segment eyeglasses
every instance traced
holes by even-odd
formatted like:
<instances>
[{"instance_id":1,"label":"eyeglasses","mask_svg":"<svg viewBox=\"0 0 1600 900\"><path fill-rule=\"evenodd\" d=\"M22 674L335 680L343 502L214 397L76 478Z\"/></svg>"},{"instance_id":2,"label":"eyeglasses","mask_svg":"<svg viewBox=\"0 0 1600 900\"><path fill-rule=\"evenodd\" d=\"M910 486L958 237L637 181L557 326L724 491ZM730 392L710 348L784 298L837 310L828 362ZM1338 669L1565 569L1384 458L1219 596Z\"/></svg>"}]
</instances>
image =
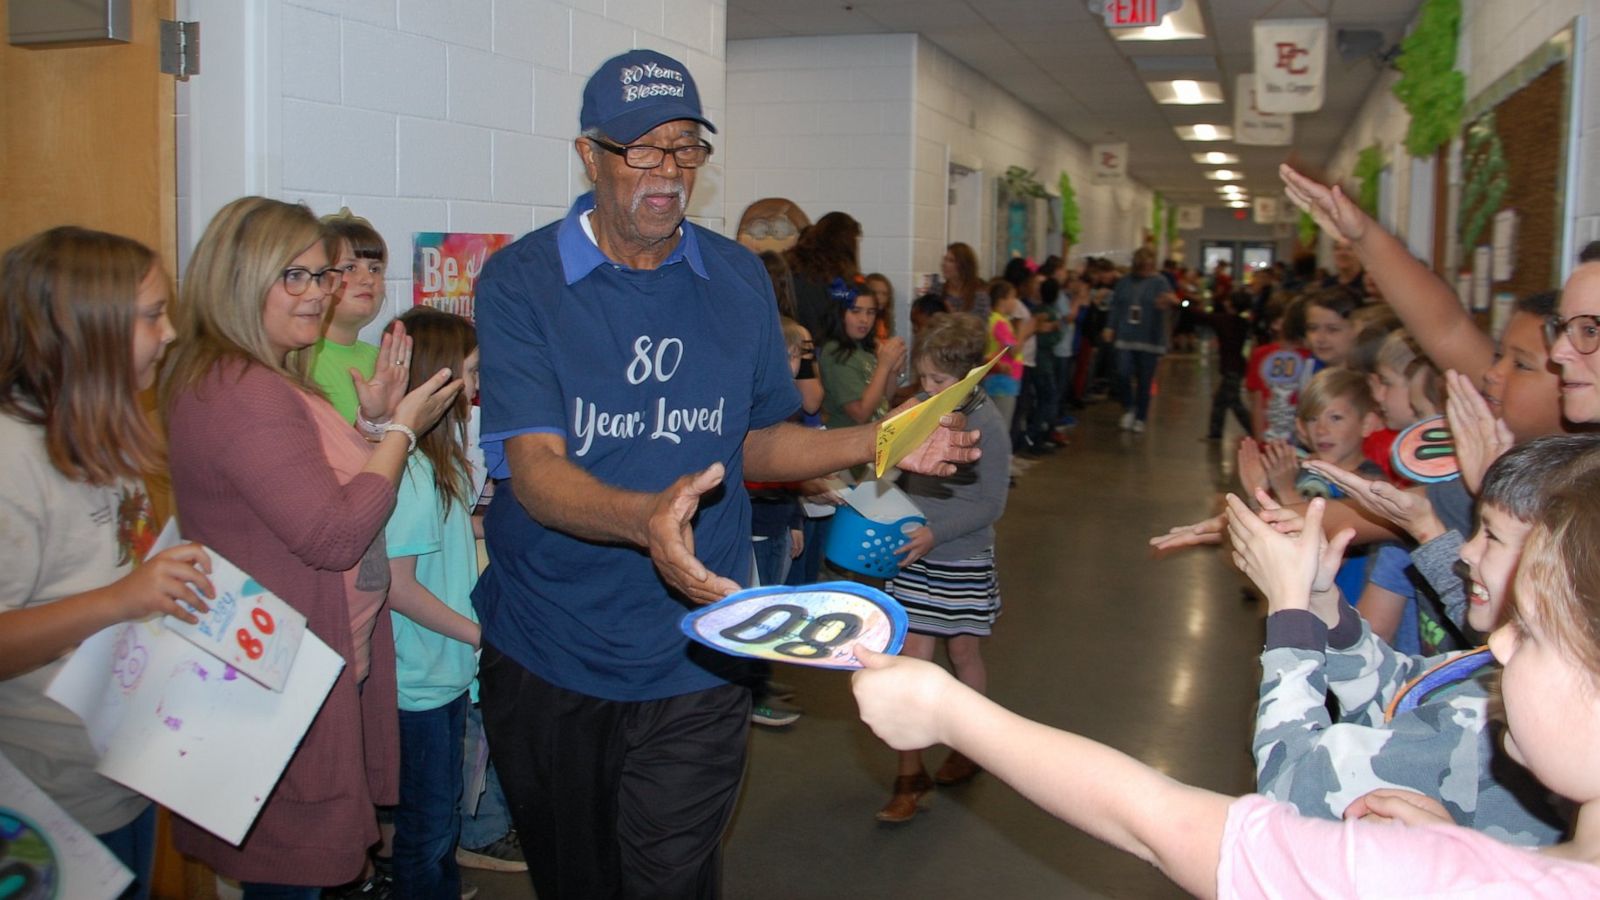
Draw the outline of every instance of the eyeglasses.
<instances>
[{"instance_id":1,"label":"eyeglasses","mask_svg":"<svg viewBox=\"0 0 1600 900\"><path fill-rule=\"evenodd\" d=\"M707 161L713 150L710 144L705 142L679 147L670 148L639 144L624 146L601 138L589 137L591 143L611 153L621 156L629 167L637 169L651 169L661 166L667 153L671 153L678 167L686 169L698 168Z\"/></svg>"},{"instance_id":2,"label":"eyeglasses","mask_svg":"<svg viewBox=\"0 0 1600 900\"><path fill-rule=\"evenodd\" d=\"M286 292L291 296L299 296L304 294L314 281L325 292L330 292L336 289L343 280L344 271L336 267L330 267L314 272L304 267L295 266L286 268L281 275L281 281Z\"/></svg>"},{"instance_id":3,"label":"eyeglasses","mask_svg":"<svg viewBox=\"0 0 1600 900\"><path fill-rule=\"evenodd\" d=\"M1564 319L1557 315L1552 315L1547 318L1545 324L1545 336L1552 347L1561 335L1565 334L1575 350L1584 355L1593 354L1600 346L1600 315L1581 314Z\"/></svg>"}]
</instances>

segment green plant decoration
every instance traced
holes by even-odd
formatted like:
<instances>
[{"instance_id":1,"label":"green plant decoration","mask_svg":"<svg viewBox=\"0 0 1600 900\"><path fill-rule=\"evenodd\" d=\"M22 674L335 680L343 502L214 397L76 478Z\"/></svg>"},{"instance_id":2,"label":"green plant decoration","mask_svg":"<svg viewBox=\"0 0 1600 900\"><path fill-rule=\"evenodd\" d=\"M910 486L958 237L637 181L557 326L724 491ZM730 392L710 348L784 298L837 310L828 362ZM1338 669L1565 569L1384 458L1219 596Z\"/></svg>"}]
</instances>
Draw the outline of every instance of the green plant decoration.
<instances>
[{"instance_id":1,"label":"green plant decoration","mask_svg":"<svg viewBox=\"0 0 1600 900\"><path fill-rule=\"evenodd\" d=\"M1385 162L1381 145L1376 142L1360 151L1352 174L1358 181L1357 204L1370 215L1376 217L1379 198L1380 175Z\"/></svg>"},{"instance_id":2,"label":"green plant decoration","mask_svg":"<svg viewBox=\"0 0 1600 900\"><path fill-rule=\"evenodd\" d=\"M1316 242L1319 228L1311 214L1303 210L1298 217L1297 230L1299 241L1302 247L1310 247Z\"/></svg>"},{"instance_id":3,"label":"green plant decoration","mask_svg":"<svg viewBox=\"0 0 1600 900\"><path fill-rule=\"evenodd\" d=\"M1508 188L1507 167L1502 144L1497 133L1493 113L1486 113L1467 128L1462 155L1464 181L1461 193L1458 232L1462 248L1468 252L1476 243L1490 219L1499 210Z\"/></svg>"},{"instance_id":4,"label":"green plant decoration","mask_svg":"<svg viewBox=\"0 0 1600 900\"><path fill-rule=\"evenodd\" d=\"M1167 209L1166 234L1169 245L1175 244L1178 239L1179 233L1177 221L1177 210L1176 206L1169 205Z\"/></svg>"},{"instance_id":5,"label":"green plant decoration","mask_svg":"<svg viewBox=\"0 0 1600 900\"><path fill-rule=\"evenodd\" d=\"M1062 172L1058 182L1061 198L1061 236L1067 245L1077 244L1081 231L1080 212L1070 177L1066 172Z\"/></svg>"},{"instance_id":6,"label":"green plant decoration","mask_svg":"<svg viewBox=\"0 0 1600 900\"><path fill-rule=\"evenodd\" d=\"M1461 17L1461 0L1424 0L1415 29L1403 40L1401 53L1396 63L1402 74L1393 87L1394 94L1408 110L1410 121L1405 141L1408 153L1414 157L1425 158L1449 142L1459 129L1465 99L1465 80L1463 74L1455 69Z\"/></svg>"},{"instance_id":7,"label":"green plant decoration","mask_svg":"<svg viewBox=\"0 0 1600 900\"><path fill-rule=\"evenodd\" d=\"M1010 197L1015 198L1031 197L1044 199L1048 197L1044 188L1034 177L1034 173L1019 166L1009 166L1002 178L1002 182Z\"/></svg>"},{"instance_id":8,"label":"green plant decoration","mask_svg":"<svg viewBox=\"0 0 1600 900\"><path fill-rule=\"evenodd\" d=\"M1150 230L1152 238L1158 240L1163 233L1163 211L1164 199L1161 194L1157 193L1153 196L1151 211L1151 221Z\"/></svg>"}]
</instances>

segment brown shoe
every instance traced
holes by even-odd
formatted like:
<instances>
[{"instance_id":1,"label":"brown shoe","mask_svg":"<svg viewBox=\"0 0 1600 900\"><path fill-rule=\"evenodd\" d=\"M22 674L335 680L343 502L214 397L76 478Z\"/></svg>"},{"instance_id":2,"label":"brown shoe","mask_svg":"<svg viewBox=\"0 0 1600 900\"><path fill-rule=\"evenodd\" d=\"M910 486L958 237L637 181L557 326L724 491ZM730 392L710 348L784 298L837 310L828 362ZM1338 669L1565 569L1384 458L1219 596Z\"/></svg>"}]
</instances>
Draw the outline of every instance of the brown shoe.
<instances>
[{"instance_id":1,"label":"brown shoe","mask_svg":"<svg viewBox=\"0 0 1600 900\"><path fill-rule=\"evenodd\" d=\"M976 763L959 752L952 751L933 776L933 782L942 786L956 785L969 781L982 770Z\"/></svg>"},{"instance_id":2,"label":"brown shoe","mask_svg":"<svg viewBox=\"0 0 1600 900\"><path fill-rule=\"evenodd\" d=\"M913 818L919 810L919 801L932 790L933 785L924 771L914 775L899 776L895 779L893 796L887 805L876 813L877 821L887 823L903 823Z\"/></svg>"}]
</instances>

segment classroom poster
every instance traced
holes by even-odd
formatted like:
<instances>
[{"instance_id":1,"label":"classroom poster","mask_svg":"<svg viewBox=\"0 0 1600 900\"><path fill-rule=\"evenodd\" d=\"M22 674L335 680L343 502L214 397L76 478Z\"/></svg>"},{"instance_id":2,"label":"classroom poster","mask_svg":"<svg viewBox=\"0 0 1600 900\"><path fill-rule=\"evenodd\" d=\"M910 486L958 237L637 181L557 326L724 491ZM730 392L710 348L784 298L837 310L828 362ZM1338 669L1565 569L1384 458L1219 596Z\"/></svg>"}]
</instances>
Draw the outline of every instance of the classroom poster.
<instances>
[{"instance_id":1,"label":"classroom poster","mask_svg":"<svg viewBox=\"0 0 1600 900\"><path fill-rule=\"evenodd\" d=\"M413 234L413 306L424 305L473 319L476 280L489 256L515 239L514 235L497 233L439 232L418 232Z\"/></svg>"}]
</instances>

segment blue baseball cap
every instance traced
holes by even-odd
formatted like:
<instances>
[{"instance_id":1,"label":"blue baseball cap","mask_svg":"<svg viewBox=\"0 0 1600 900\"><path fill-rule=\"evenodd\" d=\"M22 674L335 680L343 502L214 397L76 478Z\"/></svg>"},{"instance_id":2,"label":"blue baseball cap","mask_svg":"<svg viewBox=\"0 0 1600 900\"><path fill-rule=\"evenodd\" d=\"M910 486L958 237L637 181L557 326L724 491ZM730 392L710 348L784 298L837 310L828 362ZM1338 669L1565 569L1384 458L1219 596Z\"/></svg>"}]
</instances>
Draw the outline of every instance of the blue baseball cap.
<instances>
[{"instance_id":1,"label":"blue baseball cap","mask_svg":"<svg viewBox=\"0 0 1600 900\"><path fill-rule=\"evenodd\" d=\"M665 122L687 119L699 122L715 134L716 128L703 114L696 85L685 65L659 52L641 49L629 51L608 60L599 67L586 84L580 116L580 129L595 128L612 140L627 144Z\"/></svg>"}]
</instances>

